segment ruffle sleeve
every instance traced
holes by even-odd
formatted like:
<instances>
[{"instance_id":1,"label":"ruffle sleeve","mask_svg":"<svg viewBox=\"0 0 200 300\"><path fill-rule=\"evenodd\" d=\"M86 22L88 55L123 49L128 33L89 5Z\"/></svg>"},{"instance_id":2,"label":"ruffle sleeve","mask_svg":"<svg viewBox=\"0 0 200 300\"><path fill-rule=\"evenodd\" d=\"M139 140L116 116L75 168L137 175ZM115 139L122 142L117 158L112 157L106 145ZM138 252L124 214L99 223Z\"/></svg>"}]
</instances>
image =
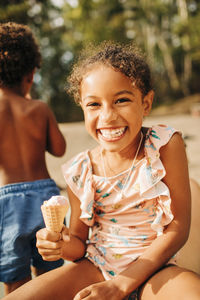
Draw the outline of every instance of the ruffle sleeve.
<instances>
[{"instance_id":1,"label":"ruffle sleeve","mask_svg":"<svg viewBox=\"0 0 200 300\"><path fill-rule=\"evenodd\" d=\"M92 226L94 223L94 213L93 209L94 203L94 190L92 182L92 168L89 156L87 150L86 152L82 152L67 162L62 167L63 174L67 184L75 195L80 201L81 214L80 218L83 222L89 226Z\"/></svg>"},{"instance_id":2,"label":"ruffle sleeve","mask_svg":"<svg viewBox=\"0 0 200 300\"><path fill-rule=\"evenodd\" d=\"M155 212L155 217L153 222L151 225L152 229L156 231L158 236L162 234L164 226L168 225L172 221L174 217L171 211L171 199L169 190L165 183L162 180L166 174L165 168L160 159L160 148L168 143L171 138L175 132L177 132L174 128L163 125L156 125L149 129L146 136L145 145L145 150L146 164L142 166L143 170L140 170L141 178L139 178L140 186L140 194L143 199L156 199Z\"/></svg>"}]
</instances>

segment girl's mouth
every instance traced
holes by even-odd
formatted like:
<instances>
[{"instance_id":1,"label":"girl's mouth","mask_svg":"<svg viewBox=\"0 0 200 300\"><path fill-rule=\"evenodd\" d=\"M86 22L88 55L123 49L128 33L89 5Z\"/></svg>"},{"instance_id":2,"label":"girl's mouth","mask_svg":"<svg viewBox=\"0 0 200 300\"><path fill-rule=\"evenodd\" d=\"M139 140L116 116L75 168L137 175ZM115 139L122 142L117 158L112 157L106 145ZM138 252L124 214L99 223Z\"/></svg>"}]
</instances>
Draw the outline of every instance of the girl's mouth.
<instances>
[{"instance_id":1,"label":"girl's mouth","mask_svg":"<svg viewBox=\"0 0 200 300\"><path fill-rule=\"evenodd\" d=\"M101 139L102 137L103 139L108 141L112 140L112 141L120 139L125 133L125 132L127 128L128 127L121 127L119 128L113 128L99 129L98 128L97 133L101 135Z\"/></svg>"}]
</instances>

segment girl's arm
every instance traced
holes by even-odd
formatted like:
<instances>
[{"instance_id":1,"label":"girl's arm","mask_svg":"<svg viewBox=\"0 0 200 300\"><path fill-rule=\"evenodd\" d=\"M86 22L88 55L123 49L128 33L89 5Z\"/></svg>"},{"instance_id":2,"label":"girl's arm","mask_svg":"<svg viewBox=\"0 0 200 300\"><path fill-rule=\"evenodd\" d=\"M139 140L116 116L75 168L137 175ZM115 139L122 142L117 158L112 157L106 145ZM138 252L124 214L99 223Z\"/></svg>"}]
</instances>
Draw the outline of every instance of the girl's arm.
<instances>
[{"instance_id":1,"label":"girl's arm","mask_svg":"<svg viewBox=\"0 0 200 300\"><path fill-rule=\"evenodd\" d=\"M74 261L83 257L85 253L86 247L86 240L88 239L88 235L89 227L80 220L81 211L80 206L80 201L74 194L68 186L67 190L69 198L71 208L71 212L70 223L68 238L69 236L69 241L64 244L62 251L62 257L65 259ZM63 238L65 241L65 235L63 232ZM71 245L73 245L71 250Z\"/></svg>"},{"instance_id":2,"label":"girl's arm","mask_svg":"<svg viewBox=\"0 0 200 300\"><path fill-rule=\"evenodd\" d=\"M191 206L190 189L188 171L187 159L183 140L179 134L174 134L168 144L161 148L160 155L161 153L161 160L166 170L166 175L163 181L169 188L172 201L171 208L174 218L164 231L163 235L159 236L143 254L124 271L113 279L112 278L114 285L118 286L124 295L127 295L139 286L160 268L183 246L187 239L189 234Z\"/></svg>"},{"instance_id":3,"label":"girl's arm","mask_svg":"<svg viewBox=\"0 0 200 300\"><path fill-rule=\"evenodd\" d=\"M69 229L65 227L62 232L62 240L59 233L51 232L44 228L37 232L37 245L39 253L41 254L44 260L51 261L57 260L61 258L72 261L74 261L83 257L85 253L85 242L88 237L88 226L86 225L79 219L81 212L79 199L74 195L72 191L68 187L68 193L71 209L70 225Z\"/></svg>"}]
</instances>

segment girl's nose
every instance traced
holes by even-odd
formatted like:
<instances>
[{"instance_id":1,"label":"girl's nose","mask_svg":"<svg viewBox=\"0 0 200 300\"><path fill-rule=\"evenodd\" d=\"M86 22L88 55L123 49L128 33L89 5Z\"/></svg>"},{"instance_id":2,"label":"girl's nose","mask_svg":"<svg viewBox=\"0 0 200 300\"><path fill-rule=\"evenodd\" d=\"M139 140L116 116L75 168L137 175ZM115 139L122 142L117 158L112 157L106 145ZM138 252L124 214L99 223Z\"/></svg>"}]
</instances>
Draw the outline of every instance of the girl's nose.
<instances>
[{"instance_id":1,"label":"girl's nose","mask_svg":"<svg viewBox=\"0 0 200 300\"><path fill-rule=\"evenodd\" d=\"M105 122L109 123L107 122L115 121L117 118L117 113L114 108L109 107L109 108L107 107L103 109L102 109L99 117L100 121L105 123Z\"/></svg>"}]
</instances>

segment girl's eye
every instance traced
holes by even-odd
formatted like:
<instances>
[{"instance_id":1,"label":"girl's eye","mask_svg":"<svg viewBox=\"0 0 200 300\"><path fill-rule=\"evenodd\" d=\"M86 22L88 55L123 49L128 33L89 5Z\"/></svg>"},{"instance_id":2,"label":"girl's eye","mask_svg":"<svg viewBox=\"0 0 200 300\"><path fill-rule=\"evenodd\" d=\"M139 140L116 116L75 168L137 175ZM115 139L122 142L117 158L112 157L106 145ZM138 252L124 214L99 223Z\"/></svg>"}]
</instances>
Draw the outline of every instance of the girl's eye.
<instances>
[{"instance_id":1,"label":"girl's eye","mask_svg":"<svg viewBox=\"0 0 200 300\"><path fill-rule=\"evenodd\" d=\"M90 102L85 106L90 107L98 107L100 104L97 102Z\"/></svg>"},{"instance_id":2,"label":"girl's eye","mask_svg":"<svg viewBox=\"0 0 200 300\"><path fill-rule=\"evenodd\" d=\"M121 98L117 100L116 103L121 103L130 102L130 99L126 98Z\"/></svg>"},{"instance_id":3,"label":"girl's eye","mask_svg":"<svg viewBox=\"0 0 200 300\"><path fill-rule=\"evenodd\" d=\"M92 102L94 103L90 103L86 106L98 106L100 104L96 102Z\"/></svg>"}]
</instances>

